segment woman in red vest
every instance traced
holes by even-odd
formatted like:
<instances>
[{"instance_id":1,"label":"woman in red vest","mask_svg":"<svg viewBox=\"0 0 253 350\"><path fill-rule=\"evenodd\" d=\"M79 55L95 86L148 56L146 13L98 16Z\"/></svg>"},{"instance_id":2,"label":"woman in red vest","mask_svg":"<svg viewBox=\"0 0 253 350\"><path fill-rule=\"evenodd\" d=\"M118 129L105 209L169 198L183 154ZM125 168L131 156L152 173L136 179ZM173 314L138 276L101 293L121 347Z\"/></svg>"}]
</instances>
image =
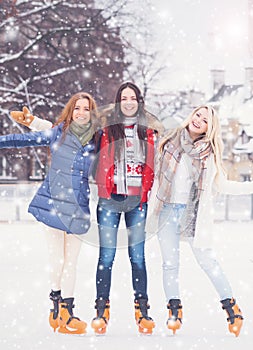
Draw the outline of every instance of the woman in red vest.
<instances>
[{"instance_id":1,"label":"woman in red vest","mask_svg":"<svg viewBox=\"0 0 253 350\"><path fill-rule=\"evenodd\" d=\"M100 251L96 276L97 295L96 300L97 317L93 318L92 325L96 333L105 333L109 318L111 277L112 277L112 268L117 246L117 237L121 215L123 214L128 234L128 253L132 270L132 282L134 291L135 317L140 333L151 333L155 325L153 320L148 315L148 309L147 280L144 251L145 237L145 224L147 213L147 197L153 183L154 175L154 145L157 129L161 129L161 124L157 119L145 111L143 98L139 89L135 84L128 82L121 85L116 94L115 105L109 116L101 137L98 155L96 178L99 199L97 209L97 216L100 244Z\"/></svg>"}]
</instances>

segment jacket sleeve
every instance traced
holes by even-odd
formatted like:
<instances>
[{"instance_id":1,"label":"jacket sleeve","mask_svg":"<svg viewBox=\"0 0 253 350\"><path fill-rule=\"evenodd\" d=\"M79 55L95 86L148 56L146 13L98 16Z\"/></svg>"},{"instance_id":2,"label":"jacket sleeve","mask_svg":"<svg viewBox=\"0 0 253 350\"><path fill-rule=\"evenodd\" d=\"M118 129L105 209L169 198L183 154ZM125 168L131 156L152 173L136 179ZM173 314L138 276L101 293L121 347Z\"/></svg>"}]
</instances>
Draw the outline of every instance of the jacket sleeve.
<instances>
[{"instance_id":1,"label":"jacket sleeve","mask_svg":"<svg viewBox=\"0 0 253 350\"><path fill-rule=\"evenodd\" d=\"M48 146L50 145L53 138L54 132L50 130L55 130L53 129L48 130L50 131L38 132L33 132L21 134L10 134L2 136L0 136L0 148L18 148L34 146L36 147L43 146Z\"/></svg>"},{"instance_id":2,"label":"jacket sleeve","mask_svg":"<svg viewBox=\"0 0 253 350\"><path fill-rule=\"evenodd\" d=\"M34 131L42 131L46 130L51 129L53 125L50 121L39 118L35 116L34 115L34 119L30 124L29 128Z\"/></svg>"},{"instance_id":3,"label":"jacket sleeve","mask_svg":"<svg viewBox=\"0 0 253 350\"><path fill-rule=\"evenodd\" d=\"M105 198L109 198L114 184L114 144L112 141L110 151L109 148L109 143L107 130L105 130L102 135L100 141L100 146L98 152L96 156L98 157L97 164L96 174L95 178L98 188L98 192L99 196Z\"/></svg>"},{"instance_id":4,"label":"jacket sleeve","mask_svg":"<svg viewBox=\"0 0 253 350\"><path fill-rule=\"evenodd\" d=\"M148 130L147 155L145 164L143 169L142 176L142 196L141 201L146 203L147 199L147 195L148 193L151 189L153 184L154 178L154 142L155 136L153 131L152 130Z\"/></svg>"},{"instance_id":5,"label":"jacket sleeve","mask_svg":"<svg viewBox=\"0 0 253 350\"><path fill-rule=\"evenodd\" d=\"M217 191L221 193L235 195L240 195L253 193L253 181L246 181L244 182L234 181L226 179L225 175L224 174L220 174L218 178L218 182Z\"/></svg>"}]
</instances>

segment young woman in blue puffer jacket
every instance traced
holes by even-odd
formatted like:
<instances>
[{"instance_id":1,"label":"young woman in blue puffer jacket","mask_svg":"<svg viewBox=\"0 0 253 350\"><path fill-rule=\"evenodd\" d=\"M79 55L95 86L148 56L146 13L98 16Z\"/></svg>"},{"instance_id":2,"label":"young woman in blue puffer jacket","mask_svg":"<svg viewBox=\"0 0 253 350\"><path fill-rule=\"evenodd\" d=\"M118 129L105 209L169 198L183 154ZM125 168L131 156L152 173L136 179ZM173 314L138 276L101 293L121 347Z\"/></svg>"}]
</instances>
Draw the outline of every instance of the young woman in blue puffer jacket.
<instances>
[{"instance_id":1,"label":"young woman in blue puffer jacket","mask_svg":"<svg viewBox=\"0 0 253 350\"><path fill-rule=\"evenodd\" d=\"M51 166L45 179L30 203L28 211L39 221L46 225L46 234L48 242L51 271L50 271L52 287L50 298L53 302L53 308L50 312L49 321L51 327L61 333L82 334L86 332L86 323L73 315L74 288L75 282L77 261L82 243L81 235L86 233L90 226L89 192L90 193L88 180L90 167L94 156L96 123L97 119L97 109L95 101L89 94L82 92L73 95L67 103L54 127L49 130L22 134L11 134L0 137L0 148L16 148L34 146L49 146L51 153Z\"/></svg>"}]
</instances>

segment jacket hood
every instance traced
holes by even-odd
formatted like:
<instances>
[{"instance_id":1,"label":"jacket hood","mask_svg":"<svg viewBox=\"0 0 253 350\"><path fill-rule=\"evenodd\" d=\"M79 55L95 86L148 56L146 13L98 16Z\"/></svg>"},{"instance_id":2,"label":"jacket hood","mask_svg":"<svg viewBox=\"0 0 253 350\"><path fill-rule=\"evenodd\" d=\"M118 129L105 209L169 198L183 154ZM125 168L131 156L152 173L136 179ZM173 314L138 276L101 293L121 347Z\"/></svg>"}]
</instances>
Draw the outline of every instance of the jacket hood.
<instances>
[{"instance_id":1,"label":"jacket hood","mask_svg":"<svg viewBox=\"0 0 253 350\"><path fill-rule=\"evenodd\" d=\"M153 114L146 110L145 111L145 112L147 120L147 124L148 128L154 130L158 135L159 136L163 135L165 129L161 121ZM100 121L102 127L104 127L108 126L112 113L114 109L114 104L109 104L98 109L98 117Z\"/></svg>"}]
</instances>

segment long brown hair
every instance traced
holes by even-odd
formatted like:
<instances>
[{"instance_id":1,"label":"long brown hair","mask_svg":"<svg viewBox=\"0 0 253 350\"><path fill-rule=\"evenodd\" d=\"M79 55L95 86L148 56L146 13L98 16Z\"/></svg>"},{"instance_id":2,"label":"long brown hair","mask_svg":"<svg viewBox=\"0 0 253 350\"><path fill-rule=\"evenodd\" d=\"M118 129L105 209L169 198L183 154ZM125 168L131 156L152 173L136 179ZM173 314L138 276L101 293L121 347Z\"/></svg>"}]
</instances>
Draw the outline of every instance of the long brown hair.
<instances>
[{"instance_id":1,"label":"long brown hair","mask_svg":"<svg viewBox=\"0 0 253 350\"><path fill-rule=\"evenodd\" d=\"M76 103L79 99L86 99L89 101L89 105L91 116L91 123L94 127L94 131L95 131L97 124L97 106L95 101L93 97L89 94L85 92L80 92L73 95L72 96L67 103L63 109L59 117L56 121L54 125L58 125L62 123L63 123L63 139L72 121L72 117L73 113Z\"/></svg>"},{"instance_id":2,"label":"long brown hair","mask_svg":"<svg viewBox=\"0 0 253 350\"><path fill-rule=\"evenodd\" d=\"M126 82L121 85L116 93L114 110L112 112L110 120L110 125L106 128L108 128L108 136L110 145L114 141L118 141L119 145L115 150L115 154L116 158L118 158L124 146L123 140L126 138L125 134L124 123L125 117L121 110L121 99L122 91L127 88L132 89L135 93L138 104L138 109L136 113L137 121L137 130L139 138L142 142L144 154L146 153L146 144L145 140L147 140L147 123L146 116L144 108L144 100L140 90L134 83L130 82Z\"/></svg>"}]
</instances>

